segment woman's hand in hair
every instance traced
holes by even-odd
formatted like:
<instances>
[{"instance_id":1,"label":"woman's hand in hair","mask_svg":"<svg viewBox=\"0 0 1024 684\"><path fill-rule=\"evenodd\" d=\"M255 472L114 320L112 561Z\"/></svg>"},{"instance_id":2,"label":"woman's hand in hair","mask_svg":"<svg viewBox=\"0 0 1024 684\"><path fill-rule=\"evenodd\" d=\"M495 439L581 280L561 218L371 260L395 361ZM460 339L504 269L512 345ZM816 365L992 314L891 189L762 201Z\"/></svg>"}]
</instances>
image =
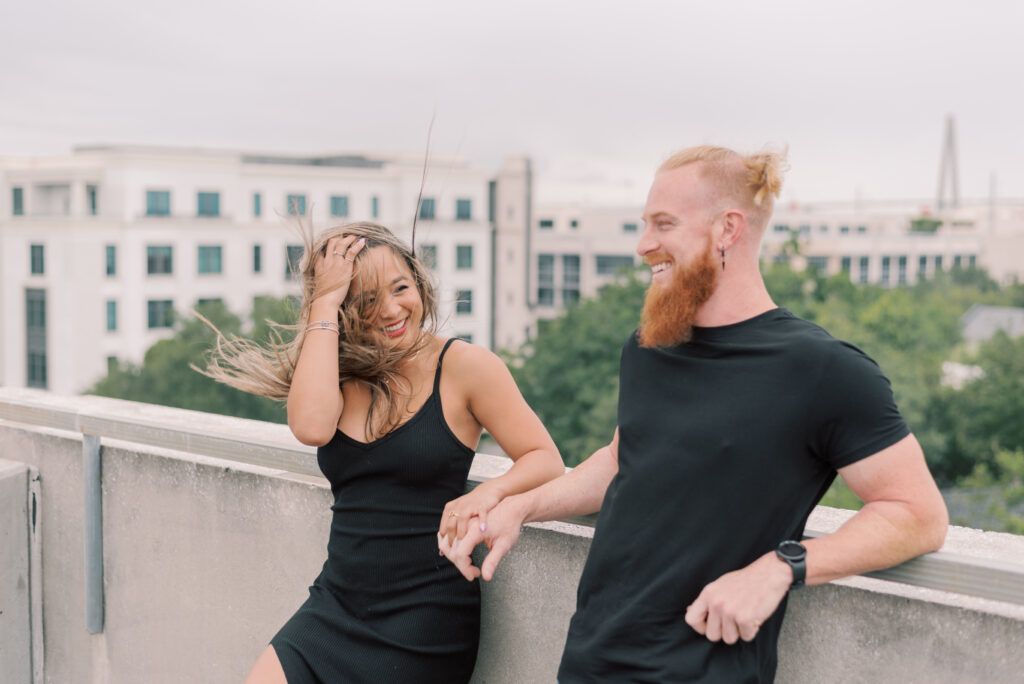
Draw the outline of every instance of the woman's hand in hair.
<instances>
[{"instance_id":1,"label":"woman's hand in hair","mask_svg":"<svg viewBox=\"0 0 1024 684\"><path fill-rule=\"evenodd\" d=\"M366 239L351 234L329 239L323 254L317 254L314 266L316 281L316 289L315 298L329 303L336 309L344 302L355 272L354 266L356 255L365 247Z\"/></svg>"}]
</instances>

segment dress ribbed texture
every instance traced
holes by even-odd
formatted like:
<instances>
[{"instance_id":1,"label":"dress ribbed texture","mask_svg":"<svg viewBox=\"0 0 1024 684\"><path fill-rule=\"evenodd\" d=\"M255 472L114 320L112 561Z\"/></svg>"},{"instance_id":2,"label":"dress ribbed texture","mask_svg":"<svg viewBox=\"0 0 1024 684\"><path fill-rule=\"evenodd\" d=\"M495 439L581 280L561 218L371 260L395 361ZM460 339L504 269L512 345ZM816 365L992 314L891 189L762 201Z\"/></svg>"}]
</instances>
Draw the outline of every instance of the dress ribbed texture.
<instances>
[{"instance_id":1,"label":"dress ribbed texture","mask_svg":"<svg viewBox=\"0 0 1024 684\"><path fill-rule=\"evenodd\" d=\"M438 554L436 535L444 504L463 494L474 451L459 441L444 420L439 392L442 361L452 340L447 341L440 355L431 394L417 414L393 431L369 443L361 443L338 430L329 444L318 449L318 464L331 485L334 501L327 560L310 590L309 598L271 641L290 684L370 682L456 684L469 681L476 659L479 634L480 603L478 582L468 583L452 564Z\"/></svg>"}]
</instances>

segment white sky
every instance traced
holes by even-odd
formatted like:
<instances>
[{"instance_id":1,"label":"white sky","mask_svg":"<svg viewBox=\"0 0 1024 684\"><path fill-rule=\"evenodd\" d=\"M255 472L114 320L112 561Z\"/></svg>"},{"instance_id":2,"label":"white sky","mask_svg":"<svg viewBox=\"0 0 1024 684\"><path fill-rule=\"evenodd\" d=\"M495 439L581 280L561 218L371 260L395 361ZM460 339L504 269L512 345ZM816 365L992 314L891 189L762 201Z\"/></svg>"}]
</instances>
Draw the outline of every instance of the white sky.
<instances>
[{"instance_id":1,"label":"white sky","mask_svg":"<svg viewBox=\"0 0 1024 684\"><path fill-rule=\"evenodd\" d=\"M534 158L539 200L641 204L654 167L674 149L706 141L754 151L769 142L789 146L791 167L782 198L802 201L932 197L936 192L945 115L956 116L962 196L985 198L994 172L999 196L1024 198L1024 3L1016 0L761 1L579 0L454 1L222 0L5 0L0 10L0 154L63 154L79 143L137 143L307 153L422 149L431 115L436 112L433 151L460 155L492 171L505 155L528 154Z\"/></svg>"}]
</instances>

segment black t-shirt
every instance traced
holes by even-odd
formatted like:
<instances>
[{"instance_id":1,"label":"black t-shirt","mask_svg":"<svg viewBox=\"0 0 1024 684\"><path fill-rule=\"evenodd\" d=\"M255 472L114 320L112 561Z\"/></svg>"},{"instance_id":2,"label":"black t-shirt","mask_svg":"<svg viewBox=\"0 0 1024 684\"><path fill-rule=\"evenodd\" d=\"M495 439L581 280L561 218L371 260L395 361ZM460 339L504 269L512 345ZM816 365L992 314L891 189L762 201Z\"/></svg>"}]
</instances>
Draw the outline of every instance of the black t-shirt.
<instances>
[{"instance_id":1,"label":"black t-shirt","mask_svg":"<svg viewBox=\"0 0 1024 684\"><path fill-rule=\"evenodd\" d=\"M866 354L783 309L776 309L728 327L696 328L691 342L672 348L641 349L634 334L623 349L620 372L618 472L607 490L578 592L577 611L572 620L558 678L561 684L588 682L772 682L777 665L776 646L786 601L762 627L753 642L711 643L684 622L685 609L711 580L746 566L787 539L800 539L809 514L841 468L890 446L910 433L894 402L889 382Z\"/></svg>"}]
</instances>

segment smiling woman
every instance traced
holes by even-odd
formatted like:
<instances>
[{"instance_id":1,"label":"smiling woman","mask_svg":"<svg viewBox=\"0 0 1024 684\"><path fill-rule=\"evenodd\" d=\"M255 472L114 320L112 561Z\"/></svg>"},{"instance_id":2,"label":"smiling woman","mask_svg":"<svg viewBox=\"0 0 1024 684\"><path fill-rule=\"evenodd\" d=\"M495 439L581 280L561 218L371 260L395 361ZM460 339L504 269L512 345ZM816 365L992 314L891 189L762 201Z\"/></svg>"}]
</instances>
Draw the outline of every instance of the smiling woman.
<instances>
[{"instance_id":1,"label":"smiling woman","mask_svg":"<svg viewBox=\"0 0 1024 684\"><path fill-rule=\"evenodd\" d=\"M303 298L294 341L277 340L268 349L222 337L204 373L241 389L287 401L289 427L301 442L318 446L318 462L335 495L326 563L310 589L309 598L276 634L257 660L246 682L467 682L472 675L479 637L480 601L478 585L464 581L456 568L438 555L438 535L463 538L469 525L484 525L488 512L507 495L527 490L563 473L562 461L549 435L523 399L504 364L489 350L435 335L436 295L426 269L406 245L384 227L367 222L331 228L309 242L300 264ZM515 463L506 474L463 494L476 446L485 427Z\"/></svg>"}]
</instances>

